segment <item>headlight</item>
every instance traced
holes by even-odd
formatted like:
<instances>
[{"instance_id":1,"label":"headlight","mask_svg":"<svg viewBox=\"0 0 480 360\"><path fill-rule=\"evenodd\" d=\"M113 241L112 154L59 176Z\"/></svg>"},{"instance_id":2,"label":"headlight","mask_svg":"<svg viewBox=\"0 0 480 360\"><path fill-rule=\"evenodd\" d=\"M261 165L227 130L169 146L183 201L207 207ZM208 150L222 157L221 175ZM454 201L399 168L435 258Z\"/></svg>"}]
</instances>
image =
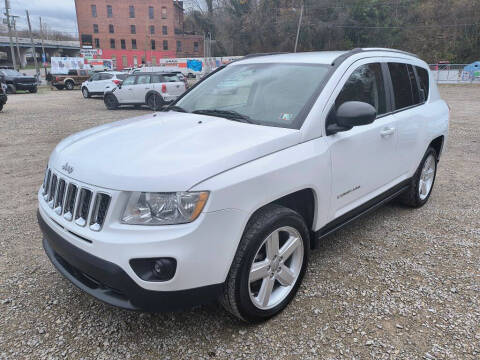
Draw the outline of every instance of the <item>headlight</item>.
<instances>
[{"instance_id":1,"label":"headlight","mask_svg":"<svg viewBox=\"0 0 480 360\"><path fill-rule=\"evenodd\" d=\"M201 213L208 198L209 192L188 192L166 193L157 193L135 192L131 194L122 218L123 223L134 225L168 225L189 223L195 220Z\"/></svg>"}]
</instances>

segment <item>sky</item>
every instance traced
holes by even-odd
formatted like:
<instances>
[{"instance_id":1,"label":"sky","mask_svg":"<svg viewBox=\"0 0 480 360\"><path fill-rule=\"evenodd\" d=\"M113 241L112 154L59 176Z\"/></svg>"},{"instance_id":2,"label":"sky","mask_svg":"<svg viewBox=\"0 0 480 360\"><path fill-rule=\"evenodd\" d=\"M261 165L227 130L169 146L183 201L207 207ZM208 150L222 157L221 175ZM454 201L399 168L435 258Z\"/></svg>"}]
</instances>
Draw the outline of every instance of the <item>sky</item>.
<instances>
[{"instance_id":1,"label":"sky","mask_svg":"<svg viewBox=\"0 0 480 360\"><path fill-rule=\"evenodd\" d=\"M42 22L48 25L48 29L60 31L77 36L77 31L76 16L74 0L10 0L11 14L20 16L17 21L17 29L26 29L27 27L26 15L25 10L28 9L30 13L30 17L32 24L32 29L39 29L39 17L42 16ZM4 6L4 0L0 0L0 6L3 14Z\"/></svg>"}]
</instances>

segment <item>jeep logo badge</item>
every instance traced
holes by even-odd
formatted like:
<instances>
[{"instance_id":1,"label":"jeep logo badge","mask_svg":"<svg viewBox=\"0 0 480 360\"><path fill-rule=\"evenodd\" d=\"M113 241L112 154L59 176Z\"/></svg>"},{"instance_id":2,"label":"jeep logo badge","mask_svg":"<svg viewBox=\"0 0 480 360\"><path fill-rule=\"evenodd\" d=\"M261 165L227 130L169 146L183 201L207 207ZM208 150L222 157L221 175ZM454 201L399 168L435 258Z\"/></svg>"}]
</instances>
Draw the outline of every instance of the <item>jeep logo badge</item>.
<instances>
[{"instance_id":1,"label":"jeep logo badge","mask_svg":"<svg viewBox=\"0 0 480 360\"><path fill-rule=\"evenodd\" d=\"M67 163L69 162L65 163L62 167L62 169L66 171L69 175L70 174L74 171L74 168Z\"/></svg>"}]
</instances>

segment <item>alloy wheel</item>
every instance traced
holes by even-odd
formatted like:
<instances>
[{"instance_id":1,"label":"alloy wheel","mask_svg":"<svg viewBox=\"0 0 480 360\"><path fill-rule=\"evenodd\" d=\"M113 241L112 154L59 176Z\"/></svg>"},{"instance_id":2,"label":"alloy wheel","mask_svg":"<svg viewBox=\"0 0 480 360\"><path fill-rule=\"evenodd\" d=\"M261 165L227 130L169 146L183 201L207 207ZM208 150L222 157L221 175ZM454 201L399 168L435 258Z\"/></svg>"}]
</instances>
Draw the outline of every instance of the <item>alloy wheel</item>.
<instances>
[{"instance_id":1,"label":"alloy wheel","mask_svg":"<svg viewBox=\"0 0 480 360\"><path fill-rule=\"evenodd\" d=\"M420 200L425 200L429 195L432 189L435 176L436 166L436 161L435 156L431 154L426 159L420 175L419 184L418 188Z\"/></svg>"}]
</instances>

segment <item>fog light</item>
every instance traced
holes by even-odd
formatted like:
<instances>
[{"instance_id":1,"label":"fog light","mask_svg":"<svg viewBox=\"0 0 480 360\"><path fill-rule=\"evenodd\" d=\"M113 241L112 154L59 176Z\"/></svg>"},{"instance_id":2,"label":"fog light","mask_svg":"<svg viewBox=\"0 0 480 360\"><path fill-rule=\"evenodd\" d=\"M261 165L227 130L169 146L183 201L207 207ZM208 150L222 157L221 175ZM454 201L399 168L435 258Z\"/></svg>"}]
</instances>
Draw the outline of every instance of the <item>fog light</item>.
<instances>
[{"instance_id":1,"label":"fog light","mask_svg":"<svg viewBox=\"0 0 480 360\"><path fill-rule=\"evenodd\" d=\"M173 278L174 274L175 275L177 263L175 259L171 258L154 258L152 259L134 259L130 260L130 264L132 268L135 272L142 280L149 281L167 281Z\"/></svg>"}]
</instances>

